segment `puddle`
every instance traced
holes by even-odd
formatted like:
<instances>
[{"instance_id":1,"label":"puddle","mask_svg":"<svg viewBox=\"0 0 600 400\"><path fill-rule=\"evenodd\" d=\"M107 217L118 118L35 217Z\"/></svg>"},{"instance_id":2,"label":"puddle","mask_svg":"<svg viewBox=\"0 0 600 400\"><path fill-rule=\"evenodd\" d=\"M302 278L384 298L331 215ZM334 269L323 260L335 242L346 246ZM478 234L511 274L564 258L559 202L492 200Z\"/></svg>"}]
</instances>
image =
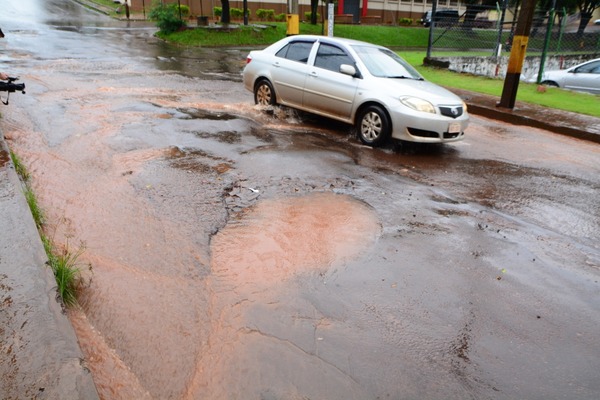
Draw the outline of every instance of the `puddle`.
<instances>
[{"instance_id":1,"label":"puddle","mask_svg":"<svg viewBox=\"0 0 600 400\"><path fill-rule=\"evenodd\" d=\"M178 111L185 114L189 117L187 118L206 120L224 121L236 119L240 118L228 113L223 113L206 110L189 108L181 108L176 111Z\"/></svg>"},{"instance_id":2,"label":"puddle","mask_svg":"<svg viewBox=\"0 0 600 400\"><path fill-rule=\"evenodd\" d=\"M270 390L281 391L280 373L295 362L312 363L316 361L300 361L308 355L298 356L293 349L280 347L287 333L275 334L271 332L280 322L281 315L277 313L263 313L258 322L254 320L258 309L288 302L288 294L285 288L297 279L316 274L321 277L333 268L343 268L345 263L371 248L380 235L381 227L376 214L371 207L349 196L324 192L302 196L264 200L238 214L211 241L211 273L208 286L213 294L209 311L212 324L210 335L201 352L195 375L188 388L187 398L260 398ZM249 386L239 384L235 371L252 368L254 372L244 373L245 379L259 374L262 380ZM260 353L263 361L247 364L248 357ZM285 390L277 398L294 398ZM321 369L315 368L313 373L318 373ZM335 379L348 379L343 375Z\"/></svg>"},{"instance_id":3,"label":"puddle","mask_svg":"<svg viewBox=\"0 0 600 400\"><path fill-rule=\"evenodd\" d=\"M342 263L345 259L354 257L375 241L380 229L375 212L370 207L347 196L328 193L293 198L274 200L267 200L259 203L253 208L243 213L215 236L211 242L212 260L212 274L243 287L253 286L269 286L290 278L296 274L311 271L323 271L335 264Z\"/></svg>"}]
</instances>

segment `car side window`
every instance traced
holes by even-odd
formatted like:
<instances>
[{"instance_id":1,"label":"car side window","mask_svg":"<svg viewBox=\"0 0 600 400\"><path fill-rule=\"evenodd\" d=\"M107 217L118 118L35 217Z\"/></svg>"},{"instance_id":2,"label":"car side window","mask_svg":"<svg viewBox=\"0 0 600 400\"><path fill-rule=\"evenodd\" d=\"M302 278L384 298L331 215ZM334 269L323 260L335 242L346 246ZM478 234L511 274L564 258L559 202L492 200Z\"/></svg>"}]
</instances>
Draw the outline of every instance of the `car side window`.
<instances>
[{"instance_id":1,"label":"car side window","mask_svg":"<svg viewBox=\"0 0 600 400\"><path fill-rule=\"evenodd\" d=\"M324 43L320 43L315 62L315 66L326 69L336 72L340 72L340 65L345 64L354 65L354 60L341 49L339 47Z\"/></svg>"},{"instance_id":2,"label":"car side window","mask_svg":"<svg viewBox=\"0 0 600 400\"><path fill-rule=\"evenodd\" d=\"M587 64L578 68L577 68L575 72L580 73L587 73L600 74L600 62L593 62L588 64Z\"/></svg>"},{"instance_id":3,"label":"car side window","mask_svg":"<svg viewBox=\"0 0 600 400\"><path fill-rule=\"evenodd\" d=\"M290 60L305 63L307 63L312 47L314 42L302 41L296 41L288 44L281 49L276 53L276 56Z\"/></svg>"}]
</instances>

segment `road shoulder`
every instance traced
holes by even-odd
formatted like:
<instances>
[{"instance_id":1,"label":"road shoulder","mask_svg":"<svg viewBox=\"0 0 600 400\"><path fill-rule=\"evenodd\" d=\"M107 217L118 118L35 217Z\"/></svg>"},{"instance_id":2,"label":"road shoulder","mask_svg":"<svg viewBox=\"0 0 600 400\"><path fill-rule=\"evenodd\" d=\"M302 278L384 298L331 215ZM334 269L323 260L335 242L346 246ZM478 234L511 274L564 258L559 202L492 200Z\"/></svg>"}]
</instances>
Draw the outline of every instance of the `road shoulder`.
<instances>
[{"instance_id":1,"label":"road shoulder","mask_svg":"<svg viewBox=\"0 0 600 400\"><path fill-rule=\"evenodd\" d=\"M52 272L46 265L46 255L39 235L21 188L21 183L10 160L9 150L0 131L0 303L0 347L3 355L0 359L0 398L98 399L98 395L90 373L87 369L72 326L57 299L56 284Z\"/></svg>"}]
</instances>

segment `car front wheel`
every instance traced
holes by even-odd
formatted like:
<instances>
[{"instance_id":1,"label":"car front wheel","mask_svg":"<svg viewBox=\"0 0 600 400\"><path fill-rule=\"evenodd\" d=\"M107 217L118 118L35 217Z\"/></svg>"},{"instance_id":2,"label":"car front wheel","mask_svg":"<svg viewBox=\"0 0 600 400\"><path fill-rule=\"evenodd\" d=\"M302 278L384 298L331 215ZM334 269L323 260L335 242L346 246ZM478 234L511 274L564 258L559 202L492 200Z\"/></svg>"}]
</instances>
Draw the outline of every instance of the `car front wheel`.
<instances>
[{"instance_id":1,"label":"car front wheel","mask_svg":"<svg viewBox=\"0 0 600 400\"><path fill-rule=\"evenodd\" d=\"M540 83L543 85L554 87L559 87L559 86L556 82L552 81L544 81Z\"/></svg>"},{"instance_id":2,"label":"car front wheel","mask_svg":"<svg viewBox=\"0 0 600 400\"><path fill-rule=\"evenodd\" d=\"M391 133L391 124L387 114L382 107L375 105L371 105L361 111L357 120L357 127L360 140L367 145L375 147L384 145L389 140Z\"/></svg>"},{"instance_id":3,"label":"car front wheel","mask_svg":"<svg viewBox=\"0 0 600 400\"><path fill-rule=\"evenodd\" d=\"M274 105L276 104L275 93L273 88L270 82L266 79L262 79L255 85L254 92L254 98L255 104L261 105L263 106Z\"/></svg>"}]
</instances>

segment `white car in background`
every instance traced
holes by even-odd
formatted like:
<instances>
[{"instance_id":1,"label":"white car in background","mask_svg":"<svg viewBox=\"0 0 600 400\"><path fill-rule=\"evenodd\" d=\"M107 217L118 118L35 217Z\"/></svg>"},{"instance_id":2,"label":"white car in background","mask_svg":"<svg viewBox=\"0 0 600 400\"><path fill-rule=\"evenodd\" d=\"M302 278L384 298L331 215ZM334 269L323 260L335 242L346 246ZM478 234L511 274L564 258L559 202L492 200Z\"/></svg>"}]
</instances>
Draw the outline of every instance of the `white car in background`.
<instances>
[{"instance_id":1,"label":"white car in background","mask_svg":"<svg viewBox=\"0 0 600 400\"><path fill-rule=\"evenodd\" d=\"M587 92L595 94L600 94L600 59L596 59L562 70L547 71L542 74L541 84L550 86L554 86L566 89Z\"/></svg>"},{"instance_id":2,"label":"white car in background","mask_svg":"<svg viewBox=\"0 0 600 400\"><path fill-rule=\"evenodd\" d=\"M356 127L361 141L369 146L381 146L391 138L407 141L427 143L442 143L462 140L469 118L465 103L458 96L443 88L425 80L416 70L394 52L384 47L354 40L312 35L288 36L263 50L250 52L243 73L243 81L246 89L254 93L254 103L267 106L279 104L345 122Z\"/></svg>"}]
</instances>

